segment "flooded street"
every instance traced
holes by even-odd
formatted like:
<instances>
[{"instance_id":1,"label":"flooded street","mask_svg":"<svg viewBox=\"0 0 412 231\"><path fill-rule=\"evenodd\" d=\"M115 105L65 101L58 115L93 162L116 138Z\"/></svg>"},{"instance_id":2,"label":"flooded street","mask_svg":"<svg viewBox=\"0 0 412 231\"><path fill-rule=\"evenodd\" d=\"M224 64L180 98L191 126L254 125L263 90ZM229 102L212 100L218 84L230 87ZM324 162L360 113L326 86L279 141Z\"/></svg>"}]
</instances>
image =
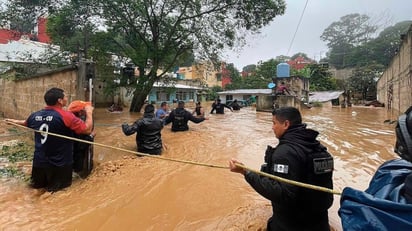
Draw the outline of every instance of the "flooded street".
<instances>
[{"instance_id":1,"label":"flooded street","mask_svg":"<svg viewBox=\"0 0 412 231\"><path fill-rule=\"evenodd\" d=\"M209 120L196 124L189 122L189 132L171 133L171 125L167 125L162 132L163 141L167 148L161 157L179 160L185 160L213 165L209 167L147 157L140 157L120 149L136 150L135 135L127 137L122 133L120 125L124 122L131 123L141 117L141 113L110 113L103 109L95 109L95 129L97 133L95 140L94 158L96 167L90 176L84 180L76 178L70 188L51 195L47 193L43 194L27 187L25 183L0 179L0 230L206 230L263 230L272 210L269 202L254 191L241 176L219 167L226 167L230 158L234 157L242 161L246 166L256 169L260 168L267 145L276 145L277 141L272 131L271 112L256 112L254 107L243 108L237 112L226 111L224 115L208 114L211 104L207 104L205 112ZM335 158L334 189L341 192L345 186L364 190L376 169L383 161L398 157L393 151L395 124L383 123L387 119L393 119L384 108L324 108L302 109L304 122L310 127L320 132L319 138ZM338 213L340 196L335 196L334 205L329 211L330 223L334 230L342 230Z\"/></svg>"}]
</instances>

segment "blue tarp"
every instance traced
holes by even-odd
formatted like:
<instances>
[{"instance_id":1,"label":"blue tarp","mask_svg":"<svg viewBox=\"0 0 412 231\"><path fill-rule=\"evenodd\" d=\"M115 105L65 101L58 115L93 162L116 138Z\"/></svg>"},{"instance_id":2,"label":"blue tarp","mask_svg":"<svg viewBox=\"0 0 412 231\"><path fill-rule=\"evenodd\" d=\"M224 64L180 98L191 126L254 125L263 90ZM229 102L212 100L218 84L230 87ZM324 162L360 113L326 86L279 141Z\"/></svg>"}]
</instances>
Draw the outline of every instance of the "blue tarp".
<instances>
[{"instance_id":1,"label":"blue tarp","mask_svg":"<svg viewBox=\"0 0 412 231\"><path fill-rule=\"evenodd\" d=\"M338 212L341 218L342 226L345 231L359 230L404 231L412 231L412 204L408 204L403 194L405 178L412 173L412 163L402 159L396 159L384 163L379 168L372 179L368 188L365 192L348 187L343 190L340 202L341 206Z\"/></svg>"}]
</instances>

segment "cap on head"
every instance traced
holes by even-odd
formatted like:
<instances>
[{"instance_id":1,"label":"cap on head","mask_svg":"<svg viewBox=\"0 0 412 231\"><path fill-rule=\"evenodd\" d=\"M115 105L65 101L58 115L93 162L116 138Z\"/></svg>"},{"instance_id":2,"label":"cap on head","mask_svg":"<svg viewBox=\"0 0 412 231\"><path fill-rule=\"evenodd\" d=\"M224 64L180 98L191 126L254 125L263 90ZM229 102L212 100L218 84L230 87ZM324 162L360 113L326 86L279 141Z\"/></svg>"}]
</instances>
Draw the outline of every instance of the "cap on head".
<instances>
[{"instance_id":1,"label":"cap on head","mask_svg":"<svg viewBox=\"0 0 412 231\"><path fill-rule=\"evenodd\" d=\"M179 109L180 108L184 108L185 102L183 101L179 101L178 104Z\"/></svg>"},{"instance_id":2,"label":"cap on head","mask_svg":"<svg viewBox=\"0 0 412 231\"><path fill-rule=\"evenodd\" d=\"M400 157L411 162L412 162L412 105L405 113L400 116L399 116L397 125L395 129L396 137L395 149L394 150Z\"/></svg>"},{"instance_id":3,"label":"cap on head","mask_svg":"<svg viewBox=\"0 0 412 231\"><path fill-rule=\"evenodd\" d=\"M154 113L154 106L151 104L149 104L145 106L144 113Z\"/></svg>"}]
</instances>

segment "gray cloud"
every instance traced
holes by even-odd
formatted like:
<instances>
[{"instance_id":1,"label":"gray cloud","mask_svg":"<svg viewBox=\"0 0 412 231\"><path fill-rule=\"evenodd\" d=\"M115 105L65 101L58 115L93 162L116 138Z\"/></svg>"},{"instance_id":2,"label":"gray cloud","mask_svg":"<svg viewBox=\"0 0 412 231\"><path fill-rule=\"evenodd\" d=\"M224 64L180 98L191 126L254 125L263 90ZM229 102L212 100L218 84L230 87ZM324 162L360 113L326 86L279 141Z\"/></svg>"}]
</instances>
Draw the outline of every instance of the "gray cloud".
<instances>
[{"instance_id":1,"label":"gray cloud","mask_svg":"<svg viewBox=\"0 0 412 231\"><path fill-rule=\"evenodd\" d=\"M234 63L236 67L240 70L245 66L249 64L256 64L260 61L265 61L280 55L287 55L291 56L299 52L305 53L311 58L317 60L321 57L325 57L325 54L328 49L325 42L321 41L320 36L322 33L332 22L339 21L340 17L353 13L357 13L369 15L375 21L377 21L385 27L389 26L401 21L408 20L412 20L412 4L410 0L309 0L308 4L304 13L303 18L289 53L288 49L290 45L306 2L305 0L286 0L287 4L285 15L276 17L272 23L263 29L261 35L248 39L248 43L241 52L226 52L224 58L229 63Z\"/></svg>"}]
</instances>

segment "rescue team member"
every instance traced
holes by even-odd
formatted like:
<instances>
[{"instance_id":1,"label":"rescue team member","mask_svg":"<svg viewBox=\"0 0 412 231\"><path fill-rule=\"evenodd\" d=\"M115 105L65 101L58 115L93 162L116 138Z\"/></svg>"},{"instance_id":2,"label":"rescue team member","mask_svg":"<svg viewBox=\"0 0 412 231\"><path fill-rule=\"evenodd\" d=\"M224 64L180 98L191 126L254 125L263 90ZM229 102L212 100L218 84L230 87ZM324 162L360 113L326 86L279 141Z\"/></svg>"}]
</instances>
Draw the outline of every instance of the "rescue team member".
<instances>
[{"instance_id":1,"label":"rescue team member","mask_svg":"<svg viewBox=\"0 0 412 231\"><path fill-rule=\"evenodd\" d=\"M155 117L154 113L155 109L152 104L145 105L143 118L136 121L131 125L129 125L126 123L122 124L122 130L125 135L128 136L136 133L136 137L137 151L140 152L150 154L160 155L162 151L162 146L161 131L163 128L163 120Z\"/></svg>"},{"instance_id":2,"label":"rescue team member","mask_svg":"<svg viewBox=\"0 0 412 231\"><path fill-rule=\"evenodd\" d=\"M265 160L266 164L262 166L261 171L284 178L300 182L326 187L332 189L333 185L332 177L333 163L333 159L316 138L319 133L311 129L307 129L305 124L302 124L301 114L296 108L290 107L283 107L278 109L273 110L272 129L279 140L279 144L274 148L268 146L265 155ZM246 181L262 196L271 201L273 213L272 217L268 220L267 231L299 231L303 230L308 231L319 231L330 230L328 219L328 208L332 205L333 199L333 194L308 189L277 181L246 170L236 165L242 163L232 158L229 162L230 170L244 175Z\"/></svg>"},{"instance_id":3,"label":"rescue team member","mask_svg":"<svg viewBox=\"0 0 412 231\"><path fill-rule=\"evenodd\" d=\"M192 111L192 115L196 115L194 116L200 118L206 117L205 116L204 108L201 106L201 102L199 100L196 104L196 106L194 110Z\"/></svg>"},{"instance_id":4,"label":"rescue team member","mask_svg":"<svg viewBox=\"0 0 412 231\"><path fill-rule=\"evenodd\" d=\"M168 115L168 106L167 102L162 102L159 109L157 110L155 114L157 119L162 119L164 120Z\"/></svg>"},{"instance_id":5,"label":"rescue team member","mask_svg":"<svg viewBox=\"0 0 412 231\"><path fill-rule=\"evenodd\" d=\"M71 185L72 181L73 149L73 141L71 140L43 133L35 132L34 138L35 140L35 146L30 185L34 188L44 188L50 192L55 192ZM63 108L67 103L67 97L62 89L56 88L51 88L45 93L44 98L47 106L43 109L33 113L25 120L5 119L5 121L27 126L28 127L37 130L59 134L65 136L73 137L73 131L77 134L90 134L92 131L92 120L93 106L85 106L86 120L84 121L77 117L72 113L64 110Z\"/></svg>"},{"instance_id":6,"label":"rescue team member","mask_svg":"<svg viewBox=\"0 0 412 231\"><path fill-rule=\"evenodd\" d=\"M233 112L233 109L229 106L228 106L225 104L221 103L221 99L217 99L216 103L213 103L212 105L212 109L210 113L211 115L216 109L216 114L224 114L224 109L225 107L229 109Z\"/></svg>"},{"instance_id":7,"label":"rescue team member","mask_svg":"<svg viewBox=\"0 0 412 231\"><path fill-rule=\"evenodd\" d=\"M80 177L85 178L90 174L93 168L93 147L88 143L78 141L74 141L73 152L73 171L77 173ZM81 118L84 122L86 118L86 114L85 107L87 106L91 106L91 102L89 102L78 100L74 100L68 106L67 110L73 113L76 117ZM92 142L94 141L95 133L93 130L91 134L75 134L75 138L76 138Z\"/></svg>"},{"instance_id":8,"label":"rescue team member","mask_svg":"<svg viewBox=\"0 0 412 231\"><path fill-rule=\"evenodd\" d=\"M166 119L165 121L165 125L166 125L172 122L172 126L171 130L175 132L178 131L186 131L189 129L188 124L189 120L195 123L199 123L205 121L203 120L208 120L208 118L198 118L194 117L191 113L184 108L185 104L183 100L178 102L178 107L172 111Z\"/></svg>"},{"instance_id":9,"label":"rescue team member","mask_svg":"<svg viewBox=\"0 0 412 231\"><path fill-rule=\"evenodd\" d=\"M389 160L380 165L369 183L368 188L364 191L357 190L349 187L344 187L340 201L341 205L338 212L341 219L343 230L386 230L407 231L412 230L412 133L412 105L402 114L398 118L395 130L396 140L394 148L395 153L399 155L400 158Z\"/></svg>"}]
</instances>

